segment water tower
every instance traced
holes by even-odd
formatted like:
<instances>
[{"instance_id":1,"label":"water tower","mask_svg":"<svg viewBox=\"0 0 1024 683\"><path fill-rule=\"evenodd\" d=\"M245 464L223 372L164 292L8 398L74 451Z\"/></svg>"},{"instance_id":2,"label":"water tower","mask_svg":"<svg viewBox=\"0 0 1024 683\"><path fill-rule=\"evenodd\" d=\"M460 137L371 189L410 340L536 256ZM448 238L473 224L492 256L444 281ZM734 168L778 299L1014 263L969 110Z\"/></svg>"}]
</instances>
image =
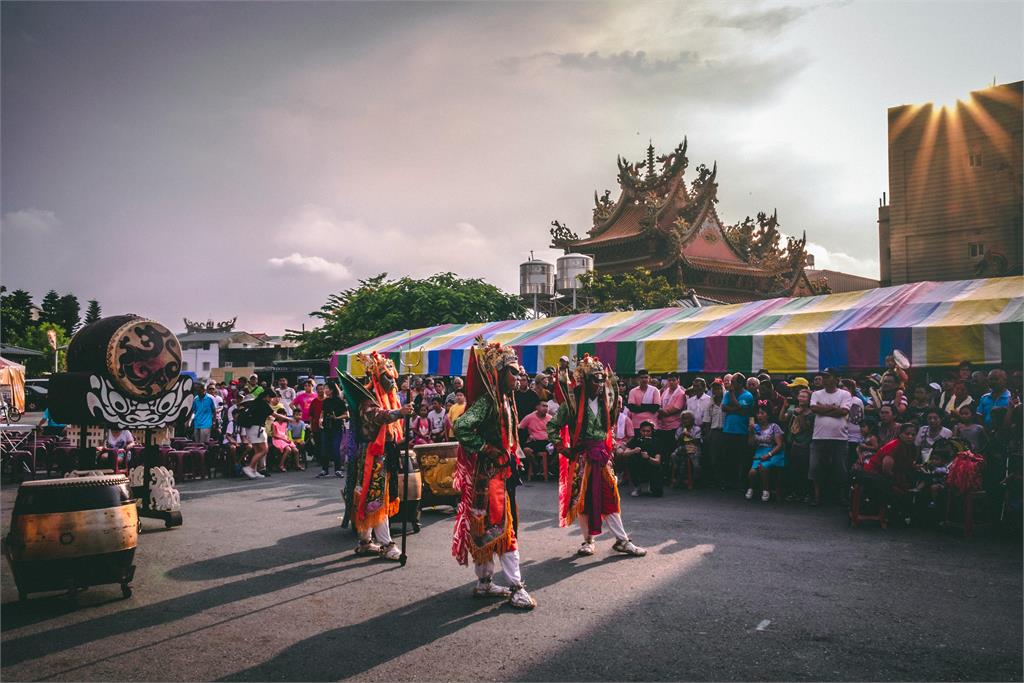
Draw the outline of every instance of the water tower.
<instances>
[{"instance_id":1,"label":"water tower","mask_svg":"<svg viewBox=\"0 0 1024 683\"><path fill-rule=\"evenodd\" d=\"M520 264L520 296L527 300L532 300L535 317L539 317L539 306L542 301L546 302L551 299L555 292L555 269L553 265L547 262L534 258L531 251L531 260Z\"/></svg>"},{"instance_id":2,"label":"water tower","mask_svg":"<svg viewBox=\"0 0 1024 683\"><path fill-rule=\"evenodd\" d=\"M575 311L577 307L577 292L582 287L578 277L594 271L593 258L587 255L575 253L568 253L556 259L556 288L559 293L572 296L572 310Z\"/></svg>"}]
</instances>

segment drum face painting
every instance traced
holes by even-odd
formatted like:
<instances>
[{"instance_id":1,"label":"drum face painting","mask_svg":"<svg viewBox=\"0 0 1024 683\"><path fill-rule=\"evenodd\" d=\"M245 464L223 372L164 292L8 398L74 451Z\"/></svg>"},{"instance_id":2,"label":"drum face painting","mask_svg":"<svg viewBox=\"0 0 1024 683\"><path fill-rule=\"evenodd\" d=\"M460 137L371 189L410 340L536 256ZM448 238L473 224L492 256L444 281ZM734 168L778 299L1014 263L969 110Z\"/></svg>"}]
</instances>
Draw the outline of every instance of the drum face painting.
<instances>
[{"instance_id":1,"label":"drum face painting","mask_svg":"<svg viewBox=\"0 0 1024 683\"><path fill-rule=\"evenodd\" d=\"M177 381L181 370L181 347L174 334L160 323L133 315L124 315L107 318L82 329L72 340L68 349L68 368L70 372L87 372L110 377L116 386L128 396L135 399L147 399L171 389Z\"/></svg>"},{"instance_id":2,"label":"drum face painting","mask_svg":"<svg viewBox=\"0 0 1024 683\"><path fill-rule=\"evenodd\" d=\"M119 474L24 482L19 488L12 517L11 532L5 540L5 550L20 593L53 590L130 580L133 559L138 537L138 515L135 502L130 493L127 477Z\"/></svg>"},{"instance_id":3,"label":"drum face painting","mask_svg":"<svg viewBox=\"0 0 1024 683\"><path fill-rule=\"evenodd\" d=\"M434 505L456 505L462 494L454 489L453 483L457 461L459 444L455 442L444 442L414 446L422 480L422 505L426 507Z\"/></svg>"}]
</instances>

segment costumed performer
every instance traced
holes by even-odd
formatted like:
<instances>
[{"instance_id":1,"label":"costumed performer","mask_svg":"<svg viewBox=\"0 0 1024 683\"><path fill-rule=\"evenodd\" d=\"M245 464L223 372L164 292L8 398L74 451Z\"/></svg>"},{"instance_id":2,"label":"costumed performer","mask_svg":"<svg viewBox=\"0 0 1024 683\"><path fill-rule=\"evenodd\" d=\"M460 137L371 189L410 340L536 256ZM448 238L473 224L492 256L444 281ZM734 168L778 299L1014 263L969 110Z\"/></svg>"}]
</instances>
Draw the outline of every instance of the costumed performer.
<instances>
[{"instance_id":1,"label":"costumed performer","mask_svg":"<svg viewBox=\"0 0 1024 683\"><path fill-rule=\"evenodd\" d=\"M376 352L357 356L365 367L369 381L358 397L357 424L352 425L358 439L353 496L355 514L351 517L359 539L356 553L360 555L379 555L387 560L400 561L401 553L390 535L389 517L398 513L400 503L396 484L397 476L388 476L398 472L399 445L403 442L403 426L400 420L412 413L412 405L400 405L397 388L398 373L391 359ZM376 536L376 543L371 537L371 532Z\"/></svg>"},{"instance_id":2,"label":"costumed performer","mask_svg":"<svg viewBox=\"0 0 1024 683\"><path fill-rule=\"evenodd\" d=\"M452 554L460 564L466 565L471 556L478 581L473 590L473 597L506 597L513 608L530 610L537 604L527 592L521 574L516 529L515 487L520 483L520 450L517 431L518 419L513 397L517 379L521 371L514 349L495 343L488 344L479 337L470 356L466 389L469 407L454 424L455 439L460 443L454 486L461 494L453 537ZM509 588L498 585L492 581L495 554L510 584Z\"/></svg>"},{"instance_id":3,"label":"costumed performer","mask_svg":"<svg viewBox=\"0 0 1024 683\"><path fill-rule=\"evenodd\" d=\"M556 414L547 424L549 438L560 453L559 504L559 525L565 527L578 520L584 539L578 551L580 555L593 555L595 551L594 537L602 532L602 522L606 521L616 540L612 550L634 556L643 556L647 551L635 545L627 535L621 519L618 487L612 467L613 432L616 423L618 400L614 375L597 357L585 354L575 367L575 384ZM568 439L563 439L563 429L567 427Z\"/></svg>"}]
</instances>

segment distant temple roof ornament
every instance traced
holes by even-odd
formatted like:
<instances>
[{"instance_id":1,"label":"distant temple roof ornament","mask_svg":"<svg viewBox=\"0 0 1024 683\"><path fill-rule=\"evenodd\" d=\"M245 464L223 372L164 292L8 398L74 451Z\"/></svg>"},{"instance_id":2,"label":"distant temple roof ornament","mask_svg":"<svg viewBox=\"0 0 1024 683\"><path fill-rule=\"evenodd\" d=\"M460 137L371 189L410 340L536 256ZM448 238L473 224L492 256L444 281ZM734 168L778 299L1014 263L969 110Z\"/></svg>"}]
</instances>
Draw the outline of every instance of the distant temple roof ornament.
<instances>
[{"instance_id":1,"label":"distant temple roof ornament","mask_svg":"<svg viewBox=\"0 0 1024 683\"><path fill-rule=\"evenodd\" d=\"M219 322L215 322L210 318L204 323L191 321L186 318L183 319L187 333L212 332L232 332L237 320L237 316L230 320Z\"/></svg>"}]
</instances>

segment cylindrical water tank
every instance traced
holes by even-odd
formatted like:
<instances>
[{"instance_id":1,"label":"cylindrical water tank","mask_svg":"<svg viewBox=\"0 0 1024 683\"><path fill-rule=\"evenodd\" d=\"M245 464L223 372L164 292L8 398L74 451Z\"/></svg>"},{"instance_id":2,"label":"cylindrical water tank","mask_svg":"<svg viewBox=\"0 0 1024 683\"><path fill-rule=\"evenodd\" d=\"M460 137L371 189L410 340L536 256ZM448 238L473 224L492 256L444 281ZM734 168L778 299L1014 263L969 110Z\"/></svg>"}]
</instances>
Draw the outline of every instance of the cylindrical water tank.
<instances>
[{"instance_id":1,"label":"cylindrical water tank","mask_svg":"<svg viewBox=\"0 0 1024 683\"><path fill-rule=\"evenodd\" d=\"M536 259L520 264L520 295L525 297L540 296L552 296L554 292L555 269L553 264Z\"/></svg>"},{"instance_id":2,"label":"cylindrical water tank","mask_svg":"<svg viewBox=\"0 0 1024 683\"><path fill-rule=\"evenodd\" d=\"M594 270L593 258L587 255L575 253L571 253L559 257L556 261L557 266L556 289L561 293L570 293L581 288L578 277Z\"/></svg>"}]
</instances>

